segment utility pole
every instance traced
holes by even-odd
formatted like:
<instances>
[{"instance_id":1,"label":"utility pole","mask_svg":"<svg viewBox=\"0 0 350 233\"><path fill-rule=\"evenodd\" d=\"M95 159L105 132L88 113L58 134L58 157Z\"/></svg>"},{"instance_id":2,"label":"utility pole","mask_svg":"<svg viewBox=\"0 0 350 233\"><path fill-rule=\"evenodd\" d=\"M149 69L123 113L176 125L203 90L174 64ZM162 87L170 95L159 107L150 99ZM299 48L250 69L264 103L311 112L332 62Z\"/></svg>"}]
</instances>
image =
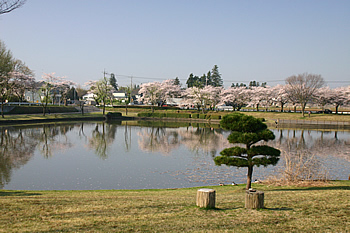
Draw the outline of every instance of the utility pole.
<instances>
[{"instance_id":1,"label":"utility pole","mask_svg":"<svg viewBox=\"0 0 350 233\"><path fill-rule=\"evenodd\" d=\"M104 78L106 78L106 75L110 73L107 73L104 68L103 75L104 73Z\"/></svg>"},{"instance_id":2,"label":"utility pole","mask_svg":"<svg viewBox=\"0 0 350 233\"><path fill-rule=\"evenodd\" d=\"M130 103L133 102L132 97L132 88L133 90L132 83L132 78L133 78L131 75L130 79L131 77L131 81L130 92Z\"/></svg>"}]
</instances>

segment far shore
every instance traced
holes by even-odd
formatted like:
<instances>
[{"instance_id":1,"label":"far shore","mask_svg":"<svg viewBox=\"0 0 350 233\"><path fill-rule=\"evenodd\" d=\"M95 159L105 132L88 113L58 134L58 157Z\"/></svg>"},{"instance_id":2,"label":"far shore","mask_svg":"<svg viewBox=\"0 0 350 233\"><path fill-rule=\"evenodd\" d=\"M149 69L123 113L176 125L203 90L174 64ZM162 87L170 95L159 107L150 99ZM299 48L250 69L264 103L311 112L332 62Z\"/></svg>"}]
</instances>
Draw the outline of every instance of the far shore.
<instances>
[{"instance_id":1,"label":"far shore","mask_svg":"<svg viewBox=\"0 0 350 233\"><path fill-rule=\"evenodd\" d=\"M266 124L270 127L274 127L285 128L285 127L298 128L298 127L312 129L339 129L350 130L350 115L346 114L312 114L309 116L302 117L300 113L262 112L247 112L243 111L242 113L254 116L255 117L264 119ZM8 125L29 124L76 121L105 121L106 117L100 112L90 112L85 114L77 113L63 113L47 114L44 116L41 114L27 114L5 115L5 117L0 119L0 126ZM137 113L146 110L134 108L130 108L126 113L125 108L106 108L106 115L109 111L113 112L117 111L122 113L122 116L114 119L122 121L129 120L153 120L170 121L193 122L204 123L219 124L220 120L212 119L175 118L152 118L138 117ZM210 111L205 114L225 115L233 112L218 112ZM154 112L176 112L173 110L157 110ZM181 113L189 112L193 113L197 111L183 111L182 109Z\"/></svg>"}]
</instances>

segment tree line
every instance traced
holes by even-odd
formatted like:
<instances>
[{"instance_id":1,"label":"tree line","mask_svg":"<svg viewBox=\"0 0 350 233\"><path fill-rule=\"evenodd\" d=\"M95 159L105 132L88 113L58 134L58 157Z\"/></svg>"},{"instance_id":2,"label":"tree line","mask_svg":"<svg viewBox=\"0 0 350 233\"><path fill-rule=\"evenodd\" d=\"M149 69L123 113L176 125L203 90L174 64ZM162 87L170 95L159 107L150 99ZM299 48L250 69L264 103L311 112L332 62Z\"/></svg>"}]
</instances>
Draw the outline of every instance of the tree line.
<instances>
[{"instance_id":1,"label":"tree line","mask_svg":"<svg viewBox=\"0 0 350 233\"><path fill-rule=\"evenodd\" d=\"M285 86L280 84L273 87L267 86L266 84L245 86L244 85L232 86L226 90L221 86L214 86L210 85L200 86L194 86L186 88L182 88L176 84L175 80L167 80L163 82L151 82L140 85L139 93L141 96L140 101L154 105L160 105L166 102L170 98L182 97L181 105L195 107L203 111L208 108L214 109L219 105L233 106L233 110L239 110L243 107L254 107L258 112L260 107L266 110L270 107L279 107L282 113L287 102L294 107L300 106L303 117L305 110L307 104L315 104L323 108L328 104L334 105L337 113L339 106L345 106L350 104L350 86L346 87L340 87L332 89L328 87L324 87L324 78L320 75L305 73L287 77Z\"/></svg>"}]
</instances>

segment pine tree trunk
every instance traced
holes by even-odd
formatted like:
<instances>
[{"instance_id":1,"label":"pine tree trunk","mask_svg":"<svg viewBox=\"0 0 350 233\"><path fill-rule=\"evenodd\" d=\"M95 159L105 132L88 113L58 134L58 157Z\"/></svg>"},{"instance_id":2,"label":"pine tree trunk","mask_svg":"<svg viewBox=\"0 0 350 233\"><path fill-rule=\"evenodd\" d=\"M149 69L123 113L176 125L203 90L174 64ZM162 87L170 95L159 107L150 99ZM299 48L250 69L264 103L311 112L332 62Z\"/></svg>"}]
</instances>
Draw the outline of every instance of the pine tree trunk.
<instances>
[{"instance_id":1,"label":"pine tree trunk","mask_svg":"<svg viewBox=\"0 0 350 233\"><path fill-rule=\"evenodd\" d=\"M247 180L246 189L247 190L249 190L251 187L251 182L253 170L253 166L248 166Z\"/></svg>"}]
</instances>

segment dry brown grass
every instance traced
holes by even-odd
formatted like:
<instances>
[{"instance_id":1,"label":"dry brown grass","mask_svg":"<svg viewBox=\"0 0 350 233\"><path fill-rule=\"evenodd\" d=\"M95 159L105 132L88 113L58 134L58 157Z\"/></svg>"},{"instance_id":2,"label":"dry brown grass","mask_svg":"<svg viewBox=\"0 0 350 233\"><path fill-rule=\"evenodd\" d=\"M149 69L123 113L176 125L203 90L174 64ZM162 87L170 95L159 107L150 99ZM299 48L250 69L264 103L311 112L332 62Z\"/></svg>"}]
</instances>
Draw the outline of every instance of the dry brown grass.
<instances>
[{"instance_id":1,"label":"dry brown grass","mask_svg":"<svg viewBox=\"0 0 350 233\"><path fill-rule=\"evenodd\" d=\"M202 209L195 206L197 188L166 190L121 190L99 191L0 191L0 208L2 212L0 219L0 232L133 232L347 232L350 228L350 202L349 195L350 181L339 181L327 186L299 187L283 186L279 187L253 184L254 187L265 192L265 209L259 210L248 210L244 208L244 185L234 186L222 186L210 187L215 189L217 194L217 208L212 210Z\"/></svg>"}]
</instances>

